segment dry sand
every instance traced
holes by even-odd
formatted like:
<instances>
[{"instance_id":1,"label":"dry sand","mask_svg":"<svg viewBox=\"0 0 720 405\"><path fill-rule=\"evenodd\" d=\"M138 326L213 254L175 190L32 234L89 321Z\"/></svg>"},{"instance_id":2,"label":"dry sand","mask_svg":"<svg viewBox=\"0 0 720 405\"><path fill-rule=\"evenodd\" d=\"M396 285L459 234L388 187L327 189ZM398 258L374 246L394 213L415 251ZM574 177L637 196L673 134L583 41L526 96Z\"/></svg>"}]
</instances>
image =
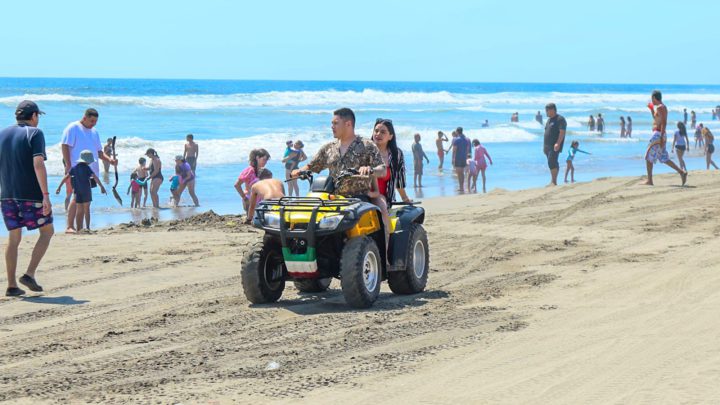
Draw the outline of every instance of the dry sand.
<instances>
[{"instance_id":1,"label":"dry sand","mask_svg":"<svg viewBox=\"0 0 720 405\"><path fill-rule=\"evenodd\" d=\"M38 274L47 291L42 297L0 300L0 400L15 402L290 403L299 402L328 403L716 403L720 397L720 173L691 173L689 187L677 187L678 176L657 176L655 187L639 186L639 178L618 178L560 187L426 200L431 250L431 273L427 292L413 296L394 296L386 287L373 309L360 311L347 308L335 280L329 293L299 295L290 283L279 304L251 308L241 292L239 273L240 256L260 234L233 219L207 215L188 221L144 227L122 227L82 236L57 235ZM28 237L21 246L24 266L34 237ZM268 363L277 362L279 369L266 371Z\"/></svg>"}]
</instances>

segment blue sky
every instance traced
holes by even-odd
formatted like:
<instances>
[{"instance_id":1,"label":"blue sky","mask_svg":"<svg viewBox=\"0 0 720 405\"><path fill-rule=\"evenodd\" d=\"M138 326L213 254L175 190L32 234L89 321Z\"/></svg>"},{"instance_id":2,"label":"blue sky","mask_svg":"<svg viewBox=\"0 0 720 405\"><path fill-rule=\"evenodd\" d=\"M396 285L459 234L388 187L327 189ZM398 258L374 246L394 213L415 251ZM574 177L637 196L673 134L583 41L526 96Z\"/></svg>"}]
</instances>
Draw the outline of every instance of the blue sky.
<instances>
[{"instance_id":1,"label":"blue sky","mask_svg":"<svg viewBox=\"0 0 720 405\"><path fill-rule=\"evenodd\" d=\"M305 80L345 80L515 82L660 83L719 84L720 51L712 19L720 16L720 1L595 1L413 1L281 1L247 2L223 0L185 1L58 1L43 0L32 2L3 2L5 40L0 42L0 77L93 77Z\"/></svg>"}]
</instances>

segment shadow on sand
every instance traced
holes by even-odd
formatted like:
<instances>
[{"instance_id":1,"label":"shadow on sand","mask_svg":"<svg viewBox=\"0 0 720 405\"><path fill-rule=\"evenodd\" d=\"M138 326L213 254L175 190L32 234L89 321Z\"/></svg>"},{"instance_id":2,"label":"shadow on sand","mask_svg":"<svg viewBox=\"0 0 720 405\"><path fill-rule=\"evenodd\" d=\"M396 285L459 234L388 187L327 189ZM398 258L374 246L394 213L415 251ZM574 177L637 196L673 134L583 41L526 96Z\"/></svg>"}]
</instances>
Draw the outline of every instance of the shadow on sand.
<instances>
[{"instance_id":1,"label":"shadow on sand","mask_svg":"<svg viewBox=\"0 0 720 405\"><path fill-rule=\"evenodd\" d=\"M24 301L42 304L65 305L79 305L84 304L90 302L87 300L76 300L74 297L68 296L51 297L45 296L29 296L21 298Z\"/></svg>"},{"instance_id":2,"label":"shadow on sand","mask_svg":"<svg viewBox=\"0 0 720 405\"><path fill-rule=\"evenodd\" d=\"M299 315L313 315L329 313L334 313L368 311L373 312L395 310L411 307L421 307L431 300L444 299L450 296L447 292L440 290L435 290L409 295L399 295L387 292L381 293L371 308L359 309L353 308L347 304L340 289L330 289L322 293L299 293L300 298L285 300L281 298L278 302L271 304L250 305L254 308L282 308Z\"/></svg>"}]
</instances>

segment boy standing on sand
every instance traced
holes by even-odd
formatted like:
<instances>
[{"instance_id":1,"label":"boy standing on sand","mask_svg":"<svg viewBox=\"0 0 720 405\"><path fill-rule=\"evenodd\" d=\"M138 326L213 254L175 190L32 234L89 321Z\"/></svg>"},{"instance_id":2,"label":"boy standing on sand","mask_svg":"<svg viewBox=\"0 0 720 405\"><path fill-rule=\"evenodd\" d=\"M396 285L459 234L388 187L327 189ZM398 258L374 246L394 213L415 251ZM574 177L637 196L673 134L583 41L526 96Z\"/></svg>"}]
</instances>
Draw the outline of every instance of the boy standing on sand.
<instances>
[{"instance_id":1,"label":"boy standing on sand","mask_svg":"<svg viewBox=\"0 0 720 405\"><path fill-rule=\"evenodd\" d=\"M45 141L43 132L37 128L40 114L44 114L34 102L25 100L18 105L15 113L17 124L0 131L0 196L3 218L9 234L5 255L8 284L6 296L22 296L26 292L19 288L16 281L16 273L19 245L22 239L22 227L30 230L39 229L40 235L33 250L26 272L18 281L37 293L44 290L35 280L35 272L48 247L54 232L52 211L47 182Z\"/></svg>"},{"instance_id":2,"label":"boy standing on sand","mask_svg":"<svg viewBox=\"0 0 720 405\"><path fill-rule=\"evenodd\" d=\"M247 212L246 223L251 223L257 204L263 200L270 199L277 199L285 196L285 192L283 184L280 180L274 179L273 180L271 171L267 169L262 169L259 178L260 180L252 185L250 192L249 207Z\"/></svg>"},{"instance_id":3,"label":"boy standing on sand","mask_svg":"<svg viewBox=\"0 0 720 405\"><path fill-rule=\"evenodd\" d=\"M653 119L653 135L651 139L645 155L648 180L643 184L648 185L654 185L652 176L653 166L658 161L667 165L679 173L681 177L682 185L685 185L687 180L687 172L679 168L674 162L670 160L666 148L666 132L668 109L662 102L662 93L658 90L652 91L651 101L648 105Z\"/></svg>"},{"instance_id":4,"label":"boy standing on sand","mask_svg":"<svg viewBox=\"0 0 720 405\"><path fill-rule=\"evenodd\" d=\"M183 158L190 166L193 173L196 173L197 158L199 154L199 148L198 144L194 142L194 138L193 134L188 134L186 137L187 142L184 147L184 151Z\"/></svg>"},{"instance_id":5,"label":"boy standing on sand","mask_svg":"<svg viewBox=\"0 0 720 405\"><path fill-rule=\"evenodd\" d=\"M76 229L79 233L83 228L83 221L87 218L85 226L88 232L90 231L90 205L92 201L92 185L91 180L94 180L100 187L101 193L105 194L106 190L89 165L94 162L93 152L89 150L82 150L76 165L62 179L56 191L58 195L62 186L69 178L72 185L77 212L76 219Z\"/></svg>"},{"instance_id":6,"label":"boy standing on sand","mask_svg":"<svg viewBox=\"0 0 720 405\"><path fill-rule=\"evenodd\" d=\"M421 137L419 133L414 135L414 142L412 146L412 150L414 162L414 187L422 188L423 162L423 157L429 165L429 159L425 153L420 143Z\"/></svg>"}]
</instances>

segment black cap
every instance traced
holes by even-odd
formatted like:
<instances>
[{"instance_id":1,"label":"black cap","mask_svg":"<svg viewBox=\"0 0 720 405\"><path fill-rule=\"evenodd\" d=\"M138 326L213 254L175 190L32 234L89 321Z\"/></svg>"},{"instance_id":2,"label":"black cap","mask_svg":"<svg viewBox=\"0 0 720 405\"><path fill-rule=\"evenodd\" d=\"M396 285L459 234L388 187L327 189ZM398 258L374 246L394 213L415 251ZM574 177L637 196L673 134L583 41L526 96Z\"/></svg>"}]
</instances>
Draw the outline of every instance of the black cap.
<instances>
[{"instance_id":1,"label":"black cap","mask_svg":"<svg viewBox=\"0 0 720 405\"><path fill-rule=\"evenodd\" d=\"M45 114L43 111L39 110L39 108L35 102L28 100L24 100L17 105L16 111L16 115L20 115L20 114L24 115L33 114L31 113Z\"/></svg>"}]
</instances>

